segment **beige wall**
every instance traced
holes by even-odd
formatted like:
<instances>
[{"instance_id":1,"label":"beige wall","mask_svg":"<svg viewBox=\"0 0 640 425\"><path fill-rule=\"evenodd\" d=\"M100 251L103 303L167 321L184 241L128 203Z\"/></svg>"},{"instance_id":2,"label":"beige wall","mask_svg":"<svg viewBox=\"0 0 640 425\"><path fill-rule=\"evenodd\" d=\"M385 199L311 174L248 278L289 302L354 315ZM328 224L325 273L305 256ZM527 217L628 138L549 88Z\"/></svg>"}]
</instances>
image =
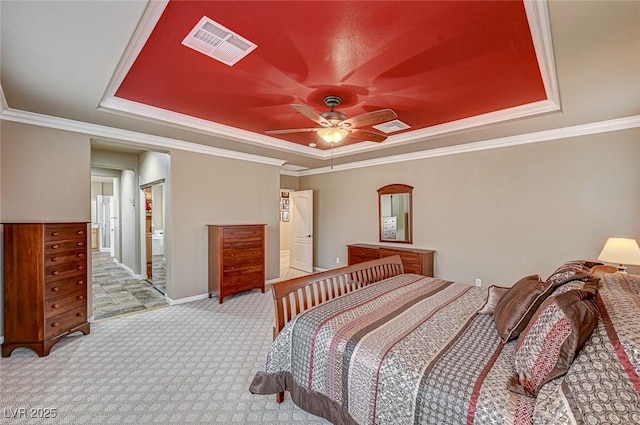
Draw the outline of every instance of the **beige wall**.
<instances>
[{"instance_id":1,"label":"beige wall","mask_svg":"<svg viewBox=\"0 0 640 425\"><path fill-rule=\"evenodd\" d=\"M279 167L180 151L171 151L171 190L167 208L173 212L166 217L173 222L173 240L165 246L171 257L167 271L173 280L171 298L177 299L201 295L207 292L207 249L205 225L209 223L267 223L266 271L268 280L279 276L279 215L278 196L280 184ZM3 222L56 221L90 221L91 173L91 150L89 136L5 121L1 121L0 164L0 186L2 201L0 216Z\"/></svg>"},{"instance_id":2,"label":"beige wall","mask_svg":"<svg viewBox=\"0 0 640 425\"><path fill-rule=\"evenodd\" d=\"M2 138L0 158L0 178L2 198L2 207L0 214L1 222L44 222L67 221L89 222L91 218L90 203L90 145L88 137L78 134L3 121L1 129ZM3 322L0 318L0 329L3 329ZM89 301L90 312L93 304Z\"/></svg>"},{"instance_id":3,"label":"beige wall","mask_svg":"<svg viewBox=\"0 0 640 425\"><path fill-rule=\"evenodd\" d=\"M283 189L299 190L299 177L295 176L284 175L280 175L280 188Z\"/></svg>"},{"instance_id":4,"label":"beige wall","mask_svg":"<svg viewBox=\"0 0 640 425\"><path fill-rule=\"evenodd\" d=\"M90 147L89 136L9 122L3 122L2 131L2 162L1 166L3 207L1 213L2 222L90 221Z\"/></svg>"},{"instance_id":5,"label":"beige wall","mask_svg":"<svg viewBox=\"0 0 640 425\"><path fill-rule=\"evenodd\" d=\"M436 276L469 283L480 277L485 287L491 284L510 285L525 274L538 273L545 278L564 261L578 258L595 259L608 236L640 237L640 128L583 137L454 155L310 176L300 177L301 189L315 189L316 266L327 268L335 267L335 257L339 257L344 265L347 243L378 243L377 189L392 182L414 185L414 246L436 250Z\"/></svg>"},{"instance_id":6,"label":"beige wall","mask_svg":"<svg viewBox=\"0 0 640 425\"><path fill-rule=\"evenodd\" d=\"M221 158L181 151L171 151L171 184L172 198L171 203L173 240L169 247L171 251L168 255L173 259L173 269L166 272L172 274L173 284L173 298L183 298L199 295L207 292L207 224L247 224L266 223L266 279L273 279L279 277L279 167L243 161Z\"/></svg>"}]
</instances>

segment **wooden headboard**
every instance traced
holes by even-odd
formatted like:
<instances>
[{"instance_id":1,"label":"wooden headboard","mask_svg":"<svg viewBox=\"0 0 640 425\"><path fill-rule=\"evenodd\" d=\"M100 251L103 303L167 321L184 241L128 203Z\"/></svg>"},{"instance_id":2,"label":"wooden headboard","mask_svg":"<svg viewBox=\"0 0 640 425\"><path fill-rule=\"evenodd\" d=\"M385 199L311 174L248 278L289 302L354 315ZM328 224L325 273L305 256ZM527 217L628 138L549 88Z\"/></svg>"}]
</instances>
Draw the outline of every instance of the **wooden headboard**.
<instances>
[{"instance_id":1,"label":"wooden headboard","mask_svg":"<svg viewBox=\"0 0 640 425\"><path fill-rule=\"evenodd\" d=\"M399 255L386 257L300 277L275 283L271 287L274 300L274 306L275 318L273 332L274 340L278 334L293 317L319 304L368 285L404 273L402 261ZM276 402L281 403L284 399L284 392L279 392L276 396Z\"/></svg>"},{"instance_id":2,"label":"wooden headboard","mask_svg":"<svg viewBox=\"0 0 640 425\"><path fill-rule=\"evenodd\" d=\"M402 262L399 255L392 256L304 276L276 283L271 286L274 300L275 321L273 335L274 339L289 321L298 314L326 301L337 297L375 282L404 273Z\"/></svg>"}]
</instances>

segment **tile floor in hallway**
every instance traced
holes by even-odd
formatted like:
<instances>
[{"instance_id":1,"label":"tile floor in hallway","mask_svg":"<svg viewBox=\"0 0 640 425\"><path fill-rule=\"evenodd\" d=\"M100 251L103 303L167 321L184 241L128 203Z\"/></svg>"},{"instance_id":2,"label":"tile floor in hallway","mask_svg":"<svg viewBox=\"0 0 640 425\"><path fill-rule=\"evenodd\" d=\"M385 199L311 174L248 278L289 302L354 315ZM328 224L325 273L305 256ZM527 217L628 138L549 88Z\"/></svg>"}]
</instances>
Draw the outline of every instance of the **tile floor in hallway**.
<instances>
[{"instance_id":1,"label":"tile floor in hallway","mask_svg":"<svg viewBox=\"0 0 640 425\"><path fill-rule=\"evenodd\" d=\"M131 276L127 271L120 267L108 253L92 252L92 265L93 311L95 320L113 317L134 312L168 306L164 296L145 280L137 279Z\"/></svg>"}]
</instances>

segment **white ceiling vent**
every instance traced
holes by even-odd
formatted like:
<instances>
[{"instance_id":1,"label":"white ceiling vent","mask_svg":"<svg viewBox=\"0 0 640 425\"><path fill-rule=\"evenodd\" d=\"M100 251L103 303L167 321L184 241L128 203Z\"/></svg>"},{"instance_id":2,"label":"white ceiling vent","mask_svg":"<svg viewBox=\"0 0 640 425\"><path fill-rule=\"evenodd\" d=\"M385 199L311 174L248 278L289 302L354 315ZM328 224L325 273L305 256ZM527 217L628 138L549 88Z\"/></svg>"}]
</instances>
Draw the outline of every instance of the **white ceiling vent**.
<instances>
[{"instance_id":1,"label":"white ceiling vent","mask_svg":"<svg viewBox=\"0 0 640 425\"><path fill-rule=\"evenodd\" d=\"M222 25L203 15L203 17L182 42L182 44L210 57L226 64L232 66L255 49L257 45L228 29Z\"/></svg>"},{"instance_id":2,"label":"white ceiling vent","mask_svg":"<svg viewBox=\"0 0 640 425\"><path fill-rule=\"evenodd\" d=\"M382 124L374 125L373 128L374 128L388 134L394 132L411 128L410 126L403 122L399 120L392 120Z\"/></svg>"}]
</instances>

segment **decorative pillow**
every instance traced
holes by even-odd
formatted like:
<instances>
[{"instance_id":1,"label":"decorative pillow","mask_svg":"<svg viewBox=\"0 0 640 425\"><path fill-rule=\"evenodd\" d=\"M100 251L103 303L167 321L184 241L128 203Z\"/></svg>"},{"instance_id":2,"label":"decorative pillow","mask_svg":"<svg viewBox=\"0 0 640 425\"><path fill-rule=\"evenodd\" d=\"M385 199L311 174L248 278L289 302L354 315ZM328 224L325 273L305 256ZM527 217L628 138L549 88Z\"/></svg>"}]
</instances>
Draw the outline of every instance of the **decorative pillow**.
<instances>
[{"instance_id":1,"label":"decorative pillow","mask_svg":"<svg viewBox=\"0 0 640 425\"><path fill-rule=\"evenodd\" d=\"M483 306L476 312L479 314L494 314L496 305L506 292L508 292L510 288L505 287L501 287L493 285L488 288L487 298Z\"/></svg>"},{"instance_id":2,"label":"decorative pillow","mask_svg":"<svg viewBox=\"0 0 640 425\"><path fill-rule=\"evenodd\" d=\"M550 297L542 304L518 339L514 359L516 374L509 380L509 388L515 392L535 397L542 386L546 383L567 373L577 353L598 323L599 315L593 292L586 290L571 290L558 295Z\"/></svg>"},{"instance_id":3,"label":"decorative pillow","mask_svg":"<svg viewBox=\"0 0 640 425\"><path fill-rule=\"evenodd\" d=\"M574 260L565 263L557 269L545 280L555 288L556 288L570 281L587 279L591 273L591 268L602 263L591 262L580 260Z\"/></svg>"},{"instance_id":4,"label":"decorative pillow","mask_svg":"<svg viewBox=\"0 0 640 425\"><path fill-rule=\"evenodd\" d=\"M550 296L556 296L565 292L572 290L585 290L595 294L597 291L600 278L598 277L592 276L587 280L574 280L566 283L558 287L552 292Z\"/></svg>"},{"instance_id":5,"label":"decorative pillow","mask_svg":"<svg viewBox=\"0 0 640 425\"><path fill-rule=\"evenodd\" d=\"M540 281L539 275L532 275L521 279L503 295L495 307L494 316L494 320L498 334L504 342L516 338L525 327L539 306L550 293L553 287L546 282Z\"/></svg>"}]
</instances>

